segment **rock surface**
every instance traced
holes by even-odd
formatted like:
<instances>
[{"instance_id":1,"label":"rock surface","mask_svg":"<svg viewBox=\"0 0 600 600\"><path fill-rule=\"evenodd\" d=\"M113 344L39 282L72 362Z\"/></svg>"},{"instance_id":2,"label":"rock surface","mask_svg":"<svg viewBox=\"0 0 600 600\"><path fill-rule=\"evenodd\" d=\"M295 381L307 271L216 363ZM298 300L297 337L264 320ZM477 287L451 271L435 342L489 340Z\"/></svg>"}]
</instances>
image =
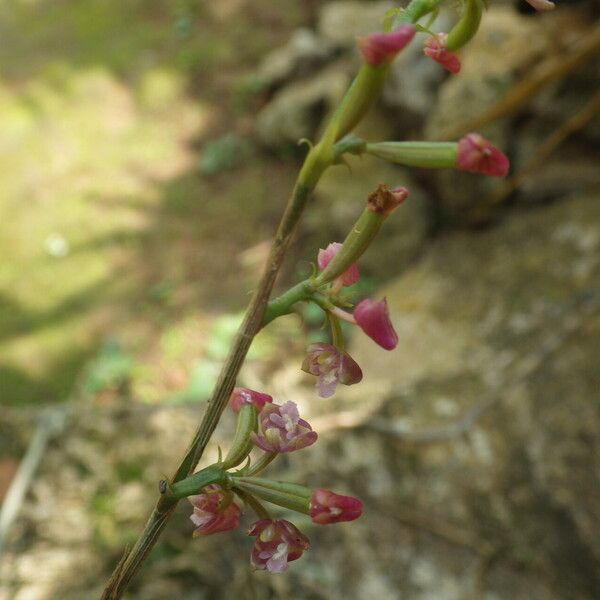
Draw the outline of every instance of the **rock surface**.
<instances>
[{"instance_id":1,"label":"rock surface","mask_svg":"<svg viewBox=\"0 0 600 600\"><path fill-rule=\"evenodd\" d=\"M435 241L422 259L385 290L401 340L398 350L387 353L357 333L350 350L365 371L365 380L324 404L297 378L275 372L272 383L277 396L298 401L321 436L318 445L273 466L268 476L354 493L365 501L365 515L355 523L322 528L293 517L312 542L312 549L281 578L252 573L246 563L250 544L241 530L194 541L184 502L145 570L132 589L133 597L149 600L180 598L367 598L461 600L467 598L493 600L594 600L600 589L600 529L598 336L600 331L600 207L598 195L571 197L544 210L516 211L494 229L479 234L455 233ZM64 436L47 451L39 476L0 568L2 600L97 598L103 581L126 541L131 541L150 508L157 480L170 470L192 430L197 408L149 408L130 406L101 411L81 407ZM228 415L213 442L224 447L234 425Z\"/></svg>"}]
</instances>

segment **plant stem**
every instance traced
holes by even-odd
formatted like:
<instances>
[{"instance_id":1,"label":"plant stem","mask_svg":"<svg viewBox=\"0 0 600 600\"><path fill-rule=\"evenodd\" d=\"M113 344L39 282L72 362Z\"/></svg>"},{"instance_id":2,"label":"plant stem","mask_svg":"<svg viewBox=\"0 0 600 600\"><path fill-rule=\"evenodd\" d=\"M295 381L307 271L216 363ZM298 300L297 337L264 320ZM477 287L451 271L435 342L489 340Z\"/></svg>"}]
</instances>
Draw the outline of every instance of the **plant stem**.
<instances>
[{"instance_id":1,"label":"plant stem","mask_svg":"<svg viewBox=\"0 0 600 600\"><path fill-rule=\"evenodd\" d=\"M257 474L263 470L278 456L277 452L264 453L254 464L252 464L246 473L246 476L253 476Z\"/></svg>"},{"instance_id":2,"label":"plant stem","mask_svg":"<svg viewBox=\"0 0 600 600\"><path fill-rule=\"evenodd\" d=\"M297 302L309 299L311 295L315 290L311 280L307 279L299 283L288 290L278 297L269 302L263 318L262 328L278 317L291 313L293 311L293 307Z\"/></svg>"},{"instance_id":3,"label":"plant stem","mask_svg":"<svg viewBox=\"0 0 600 600\"><path fill-rule=\"evenodd\" d=\"M253 510L259 519L270 519L271 516L265 507L261 503L261 502L249 493L242 489L238 487L234 487L233 489L236 494Z\"/></svg>"},{"instance_id":4,"label":"plant stem","mask_svg":"<svg viewBox=\"0 0 600 600\"><path fill-rule=\"evenodd\" d=\"M328 164L318 158L319 146L315 146L308 155L292 195L287 205L272 245L269 257L257 289L254 294L212 394L202 421L189 447L172 480L173 484L189 476L197 465L215 429L232 391L238 374L254 337L262 326L264 311L293 233L313 189ZM102 600L119 600L155 544L175 509L179 500L165 493L161 495L142 533L131 550L125 554L115 569L102 595Z\"/></svg>"},{"instance_id":5,"label":"plant stem","mask_svg":"<svg viewBox=\"0 0 600 600\"><path fill-rule=\"evenodd\" d=\"M338 157L334 152L333 145L359 122L381 91L388 69L363 66L347 92L324 132L320 142L310 150L305 160L293 192L283 215L270 251L269 257L258 286L248 308L243 322L238 331L207 406L204 416L184 457L170 483L174 485L191 474L200 460L226 406L237 377L254 337L264 324L265 311L276 278L295 229L310 196L322 174ZM159 499L142 533L131 550L124 555L112 574L102 596L102 600L118 600L122 597L130 582L141 566L158 539L176 507L179 500L164 492ZM418 15L435 9L441 0L413 0L410 6L417 3L421 9L410 14L415 21Z\"/></svg>"}]
</instances>

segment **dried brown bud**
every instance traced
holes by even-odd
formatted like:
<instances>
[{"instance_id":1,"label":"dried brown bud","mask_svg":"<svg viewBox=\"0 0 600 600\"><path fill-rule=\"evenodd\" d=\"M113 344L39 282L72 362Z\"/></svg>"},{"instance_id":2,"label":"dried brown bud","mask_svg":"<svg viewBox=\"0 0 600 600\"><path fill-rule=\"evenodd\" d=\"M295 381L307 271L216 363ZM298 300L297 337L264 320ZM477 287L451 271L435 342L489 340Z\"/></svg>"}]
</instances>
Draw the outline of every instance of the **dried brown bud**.
<instances>
[{"instance_id":1,"label":"dried brown bud","mask_svg":"<svg viewBox=\"0 0 600 600\"><path fill-rule=\"evenodd\" d=\"M379 184L376 190L369 195L367 201L368 207L372 212L382 214L387 216L393 212L397 207L405 201L408 196L408 191L402 187L395 188L394 190L389 190L385 184Z\"/></svg>"}]
</instances>

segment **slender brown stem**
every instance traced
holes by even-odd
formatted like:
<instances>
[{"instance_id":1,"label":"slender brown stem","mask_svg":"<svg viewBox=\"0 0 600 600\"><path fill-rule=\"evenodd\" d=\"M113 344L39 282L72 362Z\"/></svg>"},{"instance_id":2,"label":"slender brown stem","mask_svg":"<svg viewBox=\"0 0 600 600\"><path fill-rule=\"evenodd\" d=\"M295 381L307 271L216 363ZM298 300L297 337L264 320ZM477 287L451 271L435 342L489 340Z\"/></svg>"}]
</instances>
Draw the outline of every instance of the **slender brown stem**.
<instances>
[{"instance_id":1,"label":"slender brown stem","mask_svg":"<svg viewBox=\"0 0 600 600\"><path fill-rule=\"evenodd\" d=\"M270 254L261 279L248 308L243 322L239 329L208 404L204 417L185 456L171 481L176 482L182 480L192 473L199 461L216 427L233 389L238 374L254 337L261 327L264 312L293 233L311 193L320 175L327 165L313 165L309 184L298 182L285 210L271 248ZM179 501L163 493L147 523L143 532L134 546L120 561L112 575L102 596L102 600L117 600L121 598L129 583L154 545Z\"/></svg>"},{"instance_id":2,"label":"slender brown stem","mask_svg":"<svg viewBox=\"0 0 600 600\"><path fill-rule=\"evenodd\" d=\"M340 109L335 112L324 132L318 145L312 148L305 160L292 195L286 207L270 251L269 257L258 286L247 309L244 320L238 331L207 406L204 416L184 457L170 483L181 481L191 474L200 460L226 406L237 377L254 337L262 326L268 301L275 281L293 234L311 193L325 170L337 157L332 145L359 121L379 94L387 71L387 67L369 69L364 66L342 100ZM142 533L131 550L124 555L114 570L102 596L102 600L118 600L122 597L130 582L155 544L176 507L179 500L166 493L162 493ZM408 19L416 20L436 7L442 0L413 0L410 5L418 4L421 8Z\"/></svg>"}]
</instances>

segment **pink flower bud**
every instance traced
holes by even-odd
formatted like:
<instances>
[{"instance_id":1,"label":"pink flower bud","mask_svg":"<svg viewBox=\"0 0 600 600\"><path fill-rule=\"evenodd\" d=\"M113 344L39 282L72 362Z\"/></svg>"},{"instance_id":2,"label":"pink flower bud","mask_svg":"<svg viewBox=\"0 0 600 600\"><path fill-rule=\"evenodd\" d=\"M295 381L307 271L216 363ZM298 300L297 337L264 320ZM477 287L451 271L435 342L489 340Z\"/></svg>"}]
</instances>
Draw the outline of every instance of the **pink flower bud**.
<instances>
[{"instance_id":1,"label":"pink flower bud","mask_svg":"<svg viewBox=\"0 0 600 600\"><path fill-rule=\"evenodd\" d=\"M309 346L307 355L302 363L302 370L317 377L317 388L319 396L325 398L330 397L334 393L338 383L350 385L360 382L362 378L362 372L359 366L348 353L332 345L325 343L316 343Z\"/></svg>"},{"instance_id":2,"label":"pink flower bud","mask_svg":"<svg viewBox=\"0 0 600 600\"><path fill-rule=\"evenodd\" d=\"M503 177L507 175L510 165L509 160L504 153L491 144L491 143L478 133L469 133L459 140L458 145L456 162L459 169L465 171Z\"/></svg>"},{"instance_id":3,"label":"pink flower bud","mask_svg":"<svg viewBox=\"0 0 600 600\"><path fill-rule=\"evenodd\" d=\"M230 406L235 413L238 413L241 408L244 404L253 404L259 412L266 403L271 403L273 400L272 396L246 388L240 387L235 387L229 401Z\"/></svg>"},{"instance_id":4,"label":"pink flower bud","mask_svg":"<svg viewBox=\"0 0 600 600\"><path fill-rule=\"evenodd\" d=\"M208 535L232 529L238 526L241 513L239 506L233 502L233 496L231 492L223 490L218 484L213 484L203 488L203 493L195 496L190 496L189 499L194 508L193 514L189 517L196 527L193 537Z\"/></svg>"},{"instance_id":5,"label":"pink flower bud","mask_svg":"<svg viewBox=\"0 0 600 600\"><path fill-rule=\"evenodd\" d=\"M251 439L258 447L267 452L290 452L304 448L314 443L317 439L317 434L306 421L300 418L296 404L292 402L287 402L282 406L272 403L267 403L258 415L258 433L252 432Z\"/></svg>"},{"instance_id":6,"label":"pink flower bud","mask_svg":"<svg viewBox=\"0 0 600 600\"><path fill-rule=\"evenodd\" d=\"M251 553L250 561L254 569L268 571L274 573L280 573L287 570L289 562L296 560L310 547L309 539L299 531L291 522L284 520L261 519L251 525L247 535L256 537Z\"/></svg>"},{"instance_id":7,"label":"pink flower bud","mask_svg":"<svg viewBox=\"0 0 600 600\"><path fill-rule=\"evenodd\" d=\"M314 523L323 525L355 520L361 516L363 505L361 501L356 498L350 496L338 495L331 491L323 489L315 489L311 497L309 506L311 519Z\"/></svg>"},{"instance_id":8,"label":"pink flower bud","mask_svg":"<svg viewBox=\"0 0 600 600\"><path fill-rule=\"evenodd\" d=\"M356 306L353 313L354 318L358 326L379 345L387 350L393 350L397 345L398 341L398 337L389 318L389 313L386 300L385 298L379 302L375 302L369 299L365 299Z\"/></svg>"},{"instance_id":9,"label":"pink flower bud","mask_svg":"<svg viewBox=\"0 0 600 600\"><path fill-rule=\"evenodd\" d=\"M437 62L450 72L454 74L458 73L461 69L460 57L455 53L447 50L445 45L446 43L447 33L439 33L435 36L431 37L426 40L423 51L425 55Z\"/></svg>"},{"instance_id":10,"label":"pink flower bud","mask_svg":"<svg viewBox=\"0 0 600 600\"><path fill-rule=\"evenodd\" d=\"M328 245L326 249L319 249L317 260L318 266L322 272L337 254L342 247L342 244L338 242L333 242ZM342 274L335 280L340 282L341 286L350 286L356 283L360 277L359 271L355 262Z\"/></svg>"},{"instance_id":11,"label":"pink flower bud","mask_svg":"<svg viewBox=\"0 0 600 600\"><path fill-rule=\"evenodd\" d=\"M526 0L535 10L540 11L547 11L555 9L555 4L549 0Z\"/></svg>"},{"instance_id":12,"label":"pink flower bud","mask_svg":"<svg viewBox=\"0 0 600 600\"><path fill-rule=\"evenodd\" d=\"M415 28L411 25L403 25L396 30L390 33L374 33L363 37L359 37L357 41L359 49L367 63L374 66L389 62L411 41L415 34Z\"/></svg>"}]
</instances>

